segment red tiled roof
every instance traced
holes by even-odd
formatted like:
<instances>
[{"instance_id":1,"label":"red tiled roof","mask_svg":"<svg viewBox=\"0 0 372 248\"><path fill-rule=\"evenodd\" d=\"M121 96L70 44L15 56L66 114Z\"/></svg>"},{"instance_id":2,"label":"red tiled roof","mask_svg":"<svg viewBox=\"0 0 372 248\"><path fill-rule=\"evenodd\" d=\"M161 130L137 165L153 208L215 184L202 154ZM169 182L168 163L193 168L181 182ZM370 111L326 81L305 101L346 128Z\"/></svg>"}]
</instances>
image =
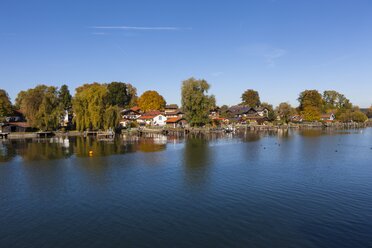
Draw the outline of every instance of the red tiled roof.
<instances>
[{"instance_id":1,"label":"red tiled roof","mask_svg":"<svg viewBox=\"0 0 372 248\"><path fill-rule=\"evenodd\" d=\"M172 118L168 118L166 121L166 123L176 123L180 121L181 120L183 120L183 118L179 117L176 117Z\"/></svg>"},{"instance_id":2,"label":"red tiled roof","mask_svg":"<svg viewBox=\"0 0 372 248\"><path fill-rule=\"evenodd\" d=\"M139 119L145 120L152 119L157 116L155 115L145 115L147 116L143 115L138 118Z\"/></svg>"},{"instance_id":3,"label":"red tiled roof","mask_svg":"<svg viewBox=\"0 0 372 248\"><path fill-rule=\"evenodd\" d=\"M154 117L163 113L159 112L161 111L156 110L154 111L149 111L143 114L142 116L154 116Z\"/></svg>"},{"instance_id":4,"label":"red tiled roof","mask_svg":"<svg viewBox=\"0 0 372 248\"><path fill-rule=\"evenodd\" d=\"M140 107L136 106L135 106L130 109L133 111L139 111L140 109Z\"/></svg>"}]
</instances>

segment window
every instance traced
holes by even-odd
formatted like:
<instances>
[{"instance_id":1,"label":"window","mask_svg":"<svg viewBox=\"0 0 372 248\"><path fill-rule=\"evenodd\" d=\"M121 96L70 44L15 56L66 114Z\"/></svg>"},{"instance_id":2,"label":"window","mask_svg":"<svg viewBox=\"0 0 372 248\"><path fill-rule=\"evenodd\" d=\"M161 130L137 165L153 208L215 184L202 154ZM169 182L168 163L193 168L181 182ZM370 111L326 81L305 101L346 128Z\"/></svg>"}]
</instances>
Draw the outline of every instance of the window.
<instances>
[{"instance_id":1,"label":"window","mask_svg":"<svg viewBox=\"0 0 372 248\"><path fill-rule=\"evenodd\" d=\"M160 122L162 120L162 116L159 116L158 120L159 118Z\"/></svg>"}]
</instances>

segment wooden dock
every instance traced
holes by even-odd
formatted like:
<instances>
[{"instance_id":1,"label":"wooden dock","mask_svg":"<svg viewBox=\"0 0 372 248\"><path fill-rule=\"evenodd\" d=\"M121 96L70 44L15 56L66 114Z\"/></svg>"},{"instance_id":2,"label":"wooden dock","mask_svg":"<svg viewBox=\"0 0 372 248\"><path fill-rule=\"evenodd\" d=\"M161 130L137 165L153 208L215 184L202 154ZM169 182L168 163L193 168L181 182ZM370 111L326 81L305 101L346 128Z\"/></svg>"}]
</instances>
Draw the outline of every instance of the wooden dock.
<instances>
[{"instance_id":1,"label":"wooden dock","mask_svg":"<svg viewBox=\"0 0 372 248\"><path fill-rule=\"evenodd\" d=\"M113 131L108 131L104 132L97 132L97 138L103 140L111 140L115 138L115 132Z\"/></svg>"},{"instance_id":2,"label":"wooden dock","mask_svg":"<svg viewBox=\"0 0 372 248\"><path fill-rule=\"evenodd\" d=\"M10 133L6 133L0 132L0 139L7 139L9 134Z\"/></svg>"},{"instance_id":3,"label":"wooden dock","mask_svg":"<svg viewBox=\"0 0 372 248\"><path fill-rule=\"evenodd\" d=\"M85 136L83 137L92 136L97 136L98 132L99 131L84 131L83 135Z\"/></svg>"},{"instance_id":4,"label":"wooden dock","mask_svg":"<svg viewBox=\"0 0 372 248\"><path fill-rule=\"evenodd\" d=\"M54 136L54 133L53 132L45 131L40 131L42 132L37 132L36 134L38 139L39 138L48 138Z\"/></svg>"},{"instance_id":5,"label":"wooden dock","mask_svg":"<svg viewBox=\"0 0 372 248\"><path fill-rule=\"evenodd\" d=\"M91 136L96 137L101 140L111 140L115 138L115 132L113 131L85 131L84 133L84 137L86 137Z\"/></svg>"}]
</instances>

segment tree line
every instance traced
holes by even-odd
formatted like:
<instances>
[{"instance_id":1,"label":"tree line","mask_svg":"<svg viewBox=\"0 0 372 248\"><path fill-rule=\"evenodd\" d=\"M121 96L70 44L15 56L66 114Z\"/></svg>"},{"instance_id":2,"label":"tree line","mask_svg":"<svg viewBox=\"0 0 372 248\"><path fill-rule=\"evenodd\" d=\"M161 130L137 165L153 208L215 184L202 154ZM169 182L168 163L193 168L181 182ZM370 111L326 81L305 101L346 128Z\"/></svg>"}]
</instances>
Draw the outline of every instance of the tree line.
<instances>
[{"instance_id":1,"label":"tree line","mask_svg":"<svg viewBox=\"0 0 372 248\"><path fill-rule=\"evenodd\" d=\"M0 122L4 121L5 117L11 115L14 110L20 110L25 116L29 124L34 128L42 130L56 130L60 127L61 121L67 113L73 114L73 122L77 130L81 131L89 129L96 130L119 126L120 117L120 110L137 106L144 112L154 110L164 110L166 103L165 99L157 91L151 90L144 92L141 96L137 97L137 89L129 83L117 82L97 83L85 84L77 88L73 97L70 92L67 85L63 85L59 88L54 86L39 85L34 88L19 92L13 106L6 91L0 88ZM299 106L295 108L286 102L282 102L275 108L267 102L261 102L259 93L251 88L242 93L240 105L254 108L265 107L269 110L267 120L272 121L290 122L292 116L299 115L306 121L320 121L322 113L334 113L337 119L342 122L363 122L372 117L372 105L365 115L358 107L353 105L343 94L333 90L328 90L321 93L316 90L306 90L300 93L298 98ZM182 82L181 89L181 103L185 118L191 126L203 126L211 122L209 117L210 111L217 108L215 95L207 95L211 85L205 80L201 79L190 78ZM231 114L228 110L230 106L224 105L219 108L221 117L229 118Z\"/></svg>"}]
</instances>

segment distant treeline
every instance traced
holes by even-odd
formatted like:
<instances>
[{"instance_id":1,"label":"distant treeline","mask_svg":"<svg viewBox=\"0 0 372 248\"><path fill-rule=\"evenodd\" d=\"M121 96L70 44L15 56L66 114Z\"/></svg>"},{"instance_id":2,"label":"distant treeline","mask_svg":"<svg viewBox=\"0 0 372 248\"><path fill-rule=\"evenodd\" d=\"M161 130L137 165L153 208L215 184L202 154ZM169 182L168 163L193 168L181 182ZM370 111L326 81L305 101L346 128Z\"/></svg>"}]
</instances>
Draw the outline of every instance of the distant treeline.
<instances>
[{"instance_id":1,"label":"distant treeline","mask_svg":"<svg viewBox=\"0 0 372 248\"><path fill-rule=\"evenodd\" d=\"M39 85L34 88L19 92L13 106L6 91L0 88L0 122L17 110L23 113L31 127L43 130L56 130L61 127L61 123L66 115L70 115L77 130L98 129L107 129L111 127L118 127L121 116L120 110L137 106L144 112L152 110L164 110L166 103L165 99L158 92L151 90L145 92L138 98L136 88L129 83L117 82L110 83L99 83L85 84L77 88L73 97L70 92L67 85L63 85L59 88L54 86ZM270 103L261 102L259 92L249 89L241 94L241 101L237 104L252 107L266 107L269 111L268 117L269 121L289 123L294 115L299 115L304 121L321 121L321 115L327 113L333 113L338 121L345 122L363 122L372 117L372 106L363 113L358 107L353 105L344 95L334 90L328 90L321 93L316 90L306 90L300 93L298 98L299 106L293 107L287 102L281 103L274 108ZM207 81L191 78L182 82L181 89L181 106L186 119L191 126L203 126L211 122L209 115L211 110L218 109L221 117L230 118L229 106L225 105L217 107L215 96L207 94L210 87Z\"/></svg>"}]
</instances>

